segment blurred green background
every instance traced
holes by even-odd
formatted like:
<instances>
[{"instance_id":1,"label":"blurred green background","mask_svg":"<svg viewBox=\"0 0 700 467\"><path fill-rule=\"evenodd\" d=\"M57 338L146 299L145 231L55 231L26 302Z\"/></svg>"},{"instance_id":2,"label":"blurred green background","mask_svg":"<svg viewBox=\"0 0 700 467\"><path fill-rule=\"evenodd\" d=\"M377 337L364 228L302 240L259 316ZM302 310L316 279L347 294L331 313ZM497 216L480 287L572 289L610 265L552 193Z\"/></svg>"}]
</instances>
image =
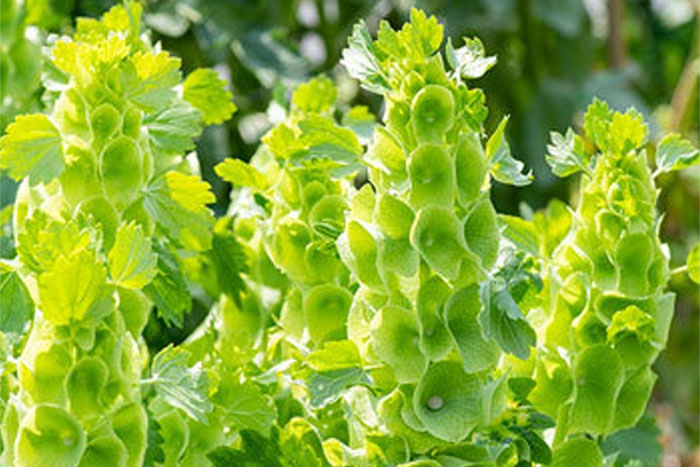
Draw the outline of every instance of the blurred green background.
<instances>
[{"instance_id":1,"label":"blurred green background","mask_svg":"<svg viewBox=\"0 0 700 467\"><path fill-rule=\"evenodd\" d=\"M543 160L550 131L579 126L582 112L595 96L608 100L615 109L638 108L649 122L652 141L662 132L677 131L698 144L700 60L700 3L696 0L209 0L146 0L146 22L164 48L181 57L186 72L201 66L214 66L230 83L239 110L229 123L206 130L197 147L203 177L211 183L217 196L216 213L225 213L230 188L214 175L212 167L225 157L250 158L263 134L276 122L286 95L301 81L323 72L338 82L341 105L364 104L380 115L380 99L358 88L337 63L353 24L362 17L373 31L381 19L400 27L413 5L437 16L455 42L463 36L480 36L489 54L498 56L498 65L484 77L470 84L485 90L490 111L486 129L490 132L505 113L511 115L508 137L514 154L534 170L535 184L525 188L496 186L492 193L499 211L525 215L546 205L548 199L574 200L576 179L555 179ZM665 452L664 465L700 465L700 396L699 289L679 273L672 278L671 286L680 296L668 347L655 366L660 376L650 409L657 416ZM105 0L0 0L0 94L2 131L16 113L42 109L42 91L38 71L42 41L51 40L51 33L70 32L76 16L98 16L116 2ZM660 210L666 212L661 237L670 244L673 266L681 264L691 245L700 238L700 168L663 177ZM183 338L190 329L167 329L155 321L146 332L154 347ZM0 208L13 202L15 184L3 176L0 188ZM208 300L205 296L191 318L192 326L207 312Z\"/></svg>"}]
</instances>

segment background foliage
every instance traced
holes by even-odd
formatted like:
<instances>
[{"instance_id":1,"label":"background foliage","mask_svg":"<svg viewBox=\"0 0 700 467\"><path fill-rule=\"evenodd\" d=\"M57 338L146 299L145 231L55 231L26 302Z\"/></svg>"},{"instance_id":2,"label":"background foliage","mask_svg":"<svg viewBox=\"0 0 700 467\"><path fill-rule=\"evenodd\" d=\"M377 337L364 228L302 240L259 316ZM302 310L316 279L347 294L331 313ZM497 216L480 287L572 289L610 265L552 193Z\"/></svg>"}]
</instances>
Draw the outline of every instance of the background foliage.
<instances>
[{"instance_id":1,"label":"background foliage","mask_svg":"<svg viewBox=\"0 0 700 467\"><path fill-rule=\"evenodd\" d=\"M429 0L259 0L158 0L146 2L146 22L166 49L182 58L184 71L210 65L229 81L239 110L233 119L222 126L208 127L197 148L203 177L212 184L217 200L214 208L219 214L225 212L230 188L215 175L212 167L230 155L247 160L258 145L260 138L279 118L279 104L299 82L323 72L338 81L340 110L361 103L380 113L380 99L360 89L337 64L353 23L364 17L372 31L383 18L397 26L406 21L412 5L437 16L451 37L479 35L489 55L498 55L498 66L473 84L484 89L491 112L485 124L490 134L507 111L510 115L509 137L513 154L535 171L535 184L525 188L494 186L493 199L499 212L524 214L543 207L549 198L573 199L572 186L552 175L543 159L550 130L564 131L568 126L581 127L581 113L595 95L605 99L618 111L633 105L651 122L651 138L665 131L679 131L697 144L699 127L698 98L700 28L696 3L689 0L491 0L469 1ZM76 16L98 16L116 2L105 0L33 0L16 9L18 2L2 0L0 12L0 91L2 132L15 114L42 107L42 90L37 71L29 65L41 56L41 41L50 40L50 33L71 31ZM683 275L675 275L671 286L680 296L667 349L655 366L660 376L651 407L660 418L668 457L697 458L699 399L698 289ZM667 175L660 180L665 189L661 210L667 212L661 236L678 256L671 263L680 265L691 244L700 237L700 170L696 168L681 175ZM181 328L171 328L154 318L145 333L153 350L184 339L204 316L212 300L203 293L195 294L195 307ZM0 207L8 206L14 198L14 184L4 176L0 190ZM0 253L4 254L11 245L2 244Z\"/></svg>"}]
</instances>

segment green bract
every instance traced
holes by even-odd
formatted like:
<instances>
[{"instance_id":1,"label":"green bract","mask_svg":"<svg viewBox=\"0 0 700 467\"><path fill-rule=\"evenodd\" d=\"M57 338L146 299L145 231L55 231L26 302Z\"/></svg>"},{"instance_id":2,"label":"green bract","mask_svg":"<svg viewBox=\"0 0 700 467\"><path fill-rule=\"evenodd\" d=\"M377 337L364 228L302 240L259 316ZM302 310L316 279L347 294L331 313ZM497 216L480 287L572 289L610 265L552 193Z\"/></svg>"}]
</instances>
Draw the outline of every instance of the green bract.
<instances>
[{"instance_id":1,"label":"green bract","mask_svg":"<svg viewBox=\"0 0 700 467\"><path fill-rule=\"evenodd\" d=\"M144 397L148 397L154 406L167 407L204 420L203 412L212 411L206 378L195 378L196 368L169 349L155 358L150 378L143 379L148 355L140 336L153 306L164 319L179 323L191 303L180 268L180 252L210 249L213 218L204 206L214 200L205 183L179 163L205 123L227 119L234 110L223 82L211 77L212 70L196 70L180 93L180 61L150 44L140 32L141 5L133 1L111 9L99 20L79 20L74 37L61 37L50 47L48 69L62 80L62 87L49 90L50 114L18 115L0 141L0 167L21 184L14 208L14 231L18 258L3 277L2 302L14 301L13 321L2 320L2 333L19 336L26 332L26 340L16 339L18 356L8 367L16 372L2 374L3 387L12 387L8 400L3 391L2 464L10 466L142 466L145 461L149 426L165 418L167 411L146 410ZM156 396L150 395L143 384L156 386Z\"/></svg>"}]
</instances>

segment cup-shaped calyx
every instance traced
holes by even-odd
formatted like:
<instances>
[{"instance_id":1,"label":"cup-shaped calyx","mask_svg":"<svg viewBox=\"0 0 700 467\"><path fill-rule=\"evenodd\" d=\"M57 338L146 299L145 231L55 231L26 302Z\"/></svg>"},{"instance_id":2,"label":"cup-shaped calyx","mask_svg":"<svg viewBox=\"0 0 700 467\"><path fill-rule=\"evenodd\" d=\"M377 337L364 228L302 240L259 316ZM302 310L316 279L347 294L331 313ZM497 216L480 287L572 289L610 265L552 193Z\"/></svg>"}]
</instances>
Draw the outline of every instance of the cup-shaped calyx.
<instances>
[{"instance_id":1,"label":"cup-shaped calyx","mask_svg":"<svg viewBox=\"0 0 700 467\"><path fill-rule=\"evenodd\" d=\"M4 464L21 466L48 465L142 465L146 446L146 413L142 404L140 386L143 359L137 342L153 305L167 322L180 323L191 302L175 251L210 249L212 216L204 205L215 201L207 184L181 167L184 154L191 150L204 124L224 121L235 110L224 82L211 70L196 70L182 82L179 60L149 43L140 27L141 5L137 2L125 2L106 13L100 20L79 19L73 38L61 37L50 46L45 74L54 85L47 91L53 106L48 114L18 115L0 142L0 167L21 183L13 210L15 242L18 255L12 275L23 298L21 303L33 312L21 314L34 319L19 358L18 382L4 411L2 427ZM5 304L7 289L3 286L0 299ZM27 323L15 323L14 333Z\"/></svg>"}]
</instances>

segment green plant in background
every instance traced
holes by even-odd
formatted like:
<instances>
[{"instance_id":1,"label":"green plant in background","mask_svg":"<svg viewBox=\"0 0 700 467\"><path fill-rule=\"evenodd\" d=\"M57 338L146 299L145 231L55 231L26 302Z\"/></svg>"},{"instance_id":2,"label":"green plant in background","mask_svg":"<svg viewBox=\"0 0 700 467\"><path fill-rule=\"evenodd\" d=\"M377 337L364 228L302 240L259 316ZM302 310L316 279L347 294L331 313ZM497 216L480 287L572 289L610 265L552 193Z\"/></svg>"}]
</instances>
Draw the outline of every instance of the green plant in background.
<instances>
[{"instance_id":1,"label":"green plant in background","mask_svg":"<svg viewBox=\"0 0 700 467\"><path fill-rule=\"evenodd\" d=\"M2 45L0 49L0 72L0 104L1 108L0 129L4 130L7 125L17 114L31 110L38 105L38 91L40 83L41 52L40 44L27 38L26 29L26 21L27 13L25 3L14 0L3 0L0 10L0 18Z\"/></svg>"},{"instance_id":2,"label":"green plant in background","mask_svg":"<svg viewBox=\"0 0 700 467\"><path fill-rule=\"evenodd\" d=\"M151 378L142 381L142 363L147 356L140 335L153 305L165 320L180 324L191 303L179 265L180 254L210 249L213 217L204 206L213 200L207 184L191 173L182 155L191 149L204 124L224 121L234 110L230 95L212 70L195 70L182 83L180 60L152 46L141 32L141 6L133 1L113 8L99 20L79 18L74 37L59 37L51 47L44 74L52 109L50 114L18 115L1 140L0 165L16 180L22 181L14 208L13 221L17 258L2 263L2 290L3 406L2 440L4 464L20 466L53 465L142 465L147 442L147 415L142 404L143 388L152 386L165 401L173 400L173 367L187 380L199 379L196 368L189 370L167 352L156 357Z\"/></svg>"}]
</instances>

